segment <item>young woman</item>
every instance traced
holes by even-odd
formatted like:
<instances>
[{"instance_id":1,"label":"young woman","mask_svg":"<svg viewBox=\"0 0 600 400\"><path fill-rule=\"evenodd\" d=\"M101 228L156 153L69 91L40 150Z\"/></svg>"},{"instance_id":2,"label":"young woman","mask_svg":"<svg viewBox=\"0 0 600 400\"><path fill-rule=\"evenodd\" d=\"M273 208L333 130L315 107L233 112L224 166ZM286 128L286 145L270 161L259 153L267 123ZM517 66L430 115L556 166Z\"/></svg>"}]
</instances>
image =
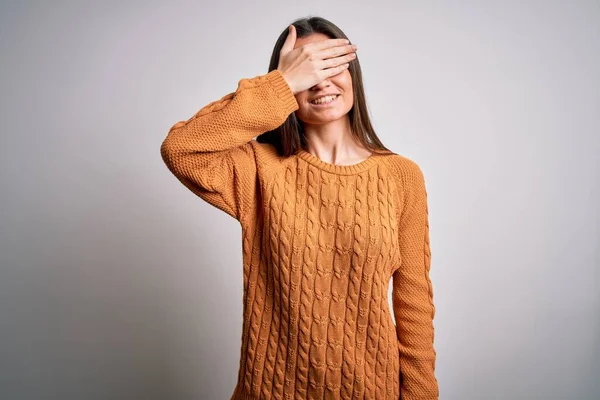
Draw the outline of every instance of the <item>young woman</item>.
<instances>
[{"instance_id":1,"label":"young woman","mask_svg":"<svg viewBox=\"0 0 600 400\"><path fill-rule=\"evenodd\" d=\"M267 74L240 80L236 90L201 108L193 117L173 125L161 146L161 156L172 173L196 195L241 222L243 242L243 331L238 381L231 398L247 400L270 399L437 399L433 319L435 314L431 278L427 196L423 173L415 162L384 147L374 132L369 119L356 48L338 27L321 17L297 20L278 37ZM388 303L389 280L393 281L393 323Z\"/></svg>"}]
</instances>

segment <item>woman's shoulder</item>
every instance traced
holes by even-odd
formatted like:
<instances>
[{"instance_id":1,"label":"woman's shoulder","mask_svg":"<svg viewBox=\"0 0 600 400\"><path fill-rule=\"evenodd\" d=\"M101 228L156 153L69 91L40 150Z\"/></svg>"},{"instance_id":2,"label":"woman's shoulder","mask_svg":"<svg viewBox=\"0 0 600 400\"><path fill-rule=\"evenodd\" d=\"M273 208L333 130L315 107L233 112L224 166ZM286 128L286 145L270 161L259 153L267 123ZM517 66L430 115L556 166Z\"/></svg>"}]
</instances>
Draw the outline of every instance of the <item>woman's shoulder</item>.
<instances>
[{"instance_id":1,"label":"woman's shoulder","mask_svg":"<svg viewBox=\"0 0 600 400\"><path fill-rule=\"evenodd\" d=\"M273 144L260 142L257 140L253 139L249 142L254 151L257 163L263 166L269 167L271 168L281 163L286 159L278 153L277 148Z\"/></svg>"},{"instance_id":2,"label":"woman's shoulder","mask_svg":"<svg viewBox=\"0 0 600 400\"><path fill-rule=\"evenodd\" d=\"M263 143L253 139L249 143L253 151L258 174L257 178L261 181L263 185L270 181L274 177L280 174L286 167L289 163L289 158L281 155L275 145L268 143Z\"/></svg>"},{"instance_id":3,"label":"woman's shoulder","mask_svg":"<svg viewBox=\"0 0 600 400\"><path fill-rule=\"evenodd\" d=\"M399 178L408 175L417 175L422 174L421 168L417 162L412 158L402 153L394 152L390 150L383 153L382 152L383 158L393 171L394 175Z\"/></svg>"}]
</instances>

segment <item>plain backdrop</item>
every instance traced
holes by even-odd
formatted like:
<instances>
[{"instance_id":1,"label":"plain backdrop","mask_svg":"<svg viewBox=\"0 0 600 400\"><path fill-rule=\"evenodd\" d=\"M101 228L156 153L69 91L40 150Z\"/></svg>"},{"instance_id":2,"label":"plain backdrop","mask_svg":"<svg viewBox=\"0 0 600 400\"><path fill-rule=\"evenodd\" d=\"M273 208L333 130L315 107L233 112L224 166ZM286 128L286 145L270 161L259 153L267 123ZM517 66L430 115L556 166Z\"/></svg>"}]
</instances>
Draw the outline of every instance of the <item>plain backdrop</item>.
<instances>
[{"instance_id":1,"label":"plain backdrop","mask_svg":"<svg viewBox=\"0 0 600 400\"><path fill-rule=\"evenodd\" d=\"M331 2L123 1L11 1L0 5L0 267L0 398L10 400L132 400L229 399L237 380L242 320L242 272L241 229L237 221L195 196L171 175L161 160L159 147L171 126L236 88L240 79L265 74L276 38L296 18L317 15L333 21L357 44L370 112L379 137L389 148L418 162L426 177L429 200L438 380L442 400L600 399L600 4L596 1L374 1Z\"/></svg>"}]
</instances>

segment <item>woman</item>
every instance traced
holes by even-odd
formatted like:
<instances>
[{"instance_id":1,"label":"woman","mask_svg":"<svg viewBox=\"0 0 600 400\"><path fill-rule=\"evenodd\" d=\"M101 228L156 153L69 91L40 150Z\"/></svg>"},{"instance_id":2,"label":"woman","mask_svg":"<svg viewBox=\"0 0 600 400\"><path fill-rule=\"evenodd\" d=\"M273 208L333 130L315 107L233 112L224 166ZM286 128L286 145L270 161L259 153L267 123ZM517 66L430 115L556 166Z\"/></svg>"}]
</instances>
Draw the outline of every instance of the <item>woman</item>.
<instances>
[{"instance_id":1,"label":"woman","mask_svg":"<svg viewBox=\"0 0 600 400\"><path fill-rule=\"evenodd\" d=\"M383 147L369 121L356 49L338 27L321 17L297 20L277 40L267 74L240 80L236 90L201 108L193 117L173 125L161 146L161 156L172 173L196 195L240 221L242 227L244 288L242 345L238 381L231 399L437 399L433 319L435 314L432 287L429 276L430 258L427 196L422 171L416 163ZM388 304L389 280L393 281L394 326Z\"/></svg>"}]
</instances>

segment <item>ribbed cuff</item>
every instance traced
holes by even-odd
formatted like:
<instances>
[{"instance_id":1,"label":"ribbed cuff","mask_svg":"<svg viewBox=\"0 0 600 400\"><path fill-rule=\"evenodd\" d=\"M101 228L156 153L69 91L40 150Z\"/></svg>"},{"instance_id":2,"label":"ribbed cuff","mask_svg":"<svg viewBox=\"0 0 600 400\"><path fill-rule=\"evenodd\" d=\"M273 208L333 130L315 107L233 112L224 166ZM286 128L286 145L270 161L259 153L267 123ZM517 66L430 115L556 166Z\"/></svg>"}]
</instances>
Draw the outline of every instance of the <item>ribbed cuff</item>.
<instances>
[{"instance_id":1,"label":"ribbed cuff","mask_svg":"<svg viewBox=\"0 0 600 400\"><path fill-rule=\"evenodd\" d=\"M288 115L299 108L298 104L291 88L279 70L275 69L266 74L266 77L278 95L283 101Z\"/></svg>"}]
</instances>

